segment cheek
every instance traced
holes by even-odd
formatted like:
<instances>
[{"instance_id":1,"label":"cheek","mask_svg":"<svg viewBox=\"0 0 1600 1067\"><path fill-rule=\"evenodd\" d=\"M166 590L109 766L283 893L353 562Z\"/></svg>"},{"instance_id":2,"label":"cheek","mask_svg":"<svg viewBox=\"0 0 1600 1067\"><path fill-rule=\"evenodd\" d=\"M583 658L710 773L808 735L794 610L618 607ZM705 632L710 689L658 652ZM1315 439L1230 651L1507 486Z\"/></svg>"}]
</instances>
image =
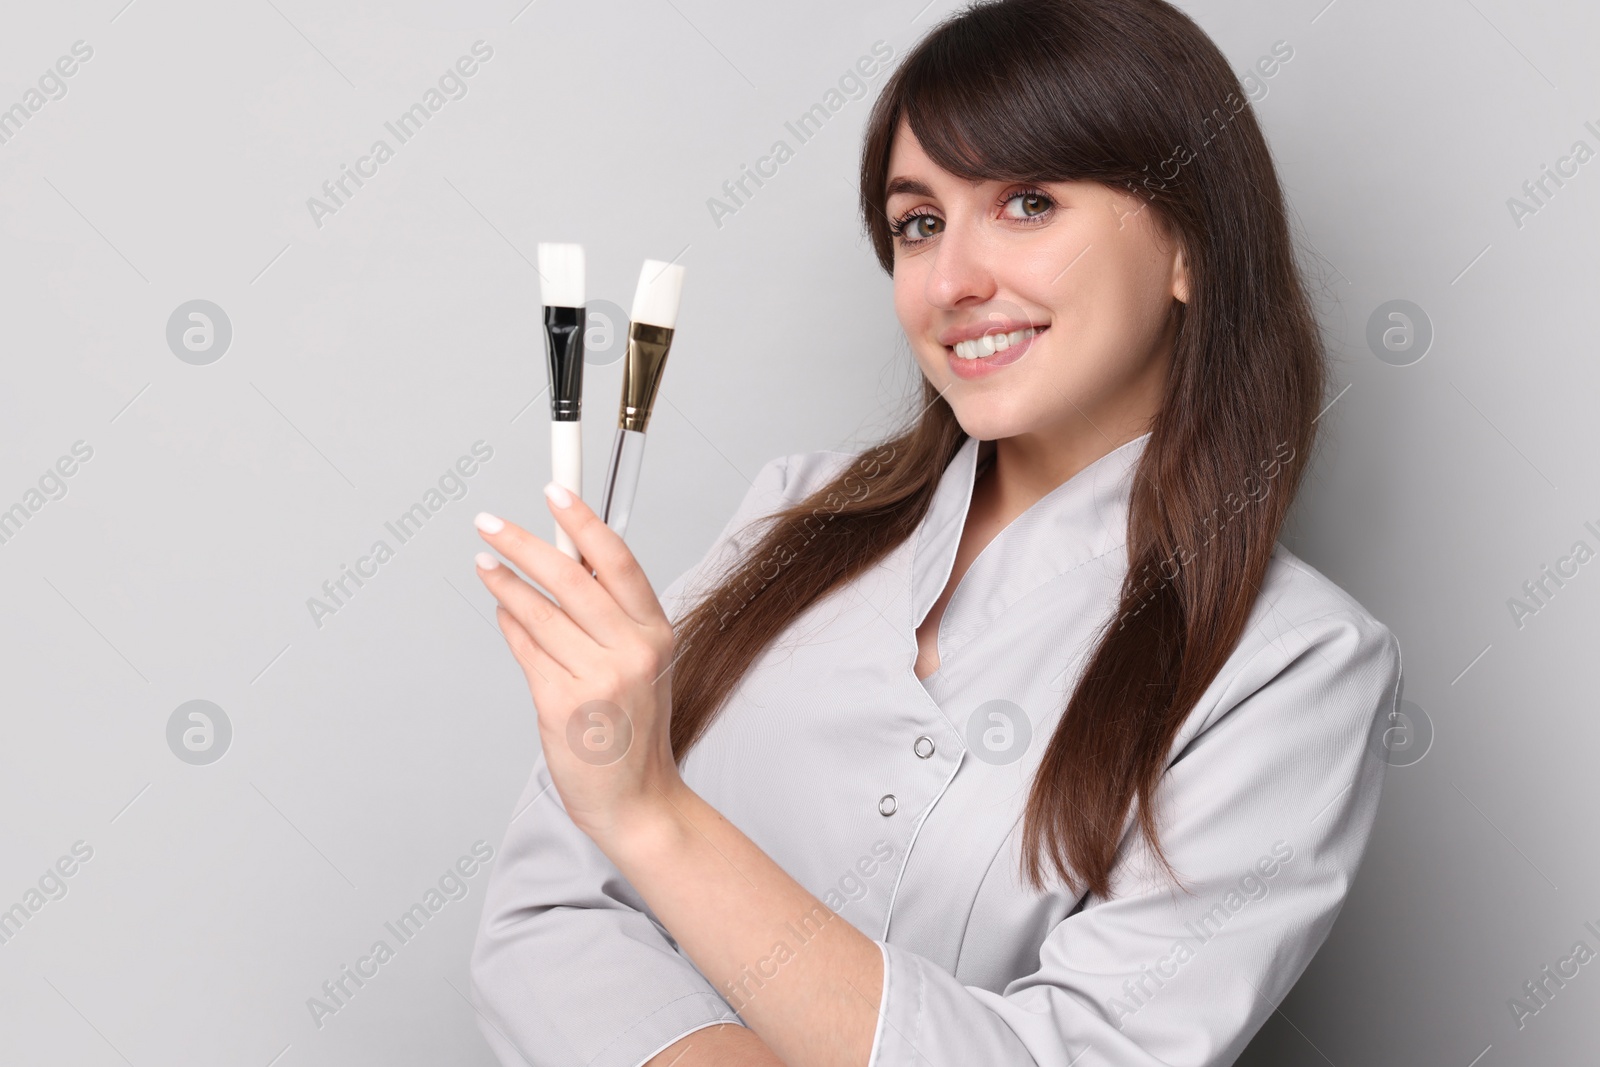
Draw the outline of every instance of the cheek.
<instances>
[{"instance_id":1,"label":"cheek","mask_svg":"<svg viewBox=\"0 0 1600 1067\"><path fill-rule=\"evenodd\" d=\"M1096 260L1104 258L1101 250L1104 240L1099 234L1088 232L1080 225L1062 225L1017 249L1012 263L1019 268L1010 275L1018 285L1022 296L1036 296L1048 304L1052 294L1069 289L1083 274L1094 272Z\"/></svg>"},{"instance_id":2,"label":"cheek","mask_svg":"<svg viewBox=\"0 0 1600 1067\"><path fill-rule=\"evenodd\" d=\"M1127 231L1119 249L1118 275L1123 293L1121 304L1131 312L1158 324L1166 315L1174 298L1172 283L1174 248L1169 246L1170 239L1161 232L1153 214L1146 212L1138 218L1138 224Z\"/></svg>"},{"instance_id":3,"label":"cheek","mask_svg":"<svg viewBox=\"0 0 1600 1067\"><path fill-rule=\"evenodd\" d=\"M1095 245L1047 291L1041 291L1039 303L1051 310L1052 322L1043 356L1029 371L1029 383L1014 402L1041 419L1076 408L1087 409L1097 406L1119 391L1136 371L1151 332L1144 283L1110 246Z\"/></svg>"},{"instance_id":4,"label":"cheek","mask_svg":"<svg viewBox=\"0 0 1600 1067\"><path fill-rule=\"evenodd\" d=\"M1045 300L1064 327L1062 339L1088 358L1136 357L1159 333L1171 296L1165 289L1166 268L1141 241L1111 233L1094 242L1085 254L1055 282Z\"/></svg>"},{"instance_id":5,"label":"cheek","mask_svg":"<svg viewBox=\"0 0 1600 1067\"><path fill-rule=\"evenodd\" d=\"M896 316L914 351L920 355L930 342L926 340L933 320L933 310L926 299L924 281L915 265L897 264L893 285L893 300Z\"/></svg>"},{"instance_id":6,"label":"cheek","mask_svg":"<svg viewBox=\"0 0 1600 1067\"><path fill-rule=\"evenodd\" d=\"M897 311L903 318L909 313L914 313L917 308L926 306L923 276L925 272L916 258L896 260L892 277L894 303Z\"/></svg>"}]
</instances>

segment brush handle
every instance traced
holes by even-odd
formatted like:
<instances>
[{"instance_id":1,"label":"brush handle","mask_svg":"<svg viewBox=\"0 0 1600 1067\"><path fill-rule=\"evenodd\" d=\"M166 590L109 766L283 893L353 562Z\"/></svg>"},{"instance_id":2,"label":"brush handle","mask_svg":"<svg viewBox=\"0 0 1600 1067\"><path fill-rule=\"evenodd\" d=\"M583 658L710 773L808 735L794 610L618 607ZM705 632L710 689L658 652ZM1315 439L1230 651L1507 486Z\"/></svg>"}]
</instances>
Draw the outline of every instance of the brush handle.
<instances>
[{"instance_id":1,"label":"brush handle","mask_svg":"<svg viewBox=\"0 0 1600 1067\"><path fill-rule=\"evenodd\" d=\"M581 500L582 494L581 451L581 422L577 420L551 421L552 443L552 479ZM578 549L567 533L557 524L556 531L556 546L575 561L581 558Z\"/></svg>"},{"instance_id":2,"label":"brush handle","mask_svg":"<svg viewBox=\"0 0 1600 1067\"><path fill-rule=\"evenodd\" d=\"M618 427L616 433L607 472L601 516L603 520L620 537L624 537L634 500L642 464L645 436L643 432Z\"/></svg>"}]
</instances>

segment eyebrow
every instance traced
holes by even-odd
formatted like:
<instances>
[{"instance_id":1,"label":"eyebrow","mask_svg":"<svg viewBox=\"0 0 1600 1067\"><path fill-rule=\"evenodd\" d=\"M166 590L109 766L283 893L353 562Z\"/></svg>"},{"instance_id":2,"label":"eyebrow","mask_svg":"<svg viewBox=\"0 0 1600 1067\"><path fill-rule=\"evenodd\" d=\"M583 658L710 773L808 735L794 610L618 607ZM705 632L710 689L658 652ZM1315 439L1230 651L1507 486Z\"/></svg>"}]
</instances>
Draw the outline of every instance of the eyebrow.
<instances>
[{"instance_id":1,"label":"eyebrow","mask_svg":"<svg viewBox=\"0 0 1600 1067\"><path fill-rule=\"evenodd\" d=\"M930 197L934 195L930 187L918 179L902 176L891 179L886 185L884 197L886 200L898 193Z\"/></svg>"}]
</instances>

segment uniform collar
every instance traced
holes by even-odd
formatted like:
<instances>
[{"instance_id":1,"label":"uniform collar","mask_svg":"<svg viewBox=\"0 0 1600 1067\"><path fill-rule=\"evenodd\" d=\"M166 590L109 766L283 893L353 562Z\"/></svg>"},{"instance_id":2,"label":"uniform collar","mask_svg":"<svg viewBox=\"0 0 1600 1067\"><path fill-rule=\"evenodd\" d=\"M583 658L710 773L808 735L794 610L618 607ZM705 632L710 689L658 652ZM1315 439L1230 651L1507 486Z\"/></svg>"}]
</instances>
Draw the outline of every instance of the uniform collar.
<instances>
[{"instance_id":1,"label":"uniform collar","mask_svg":"<svg viewBox=\"0 0 1600 1067\"><path fill-rule=\"evenodd\" d=\"M940 652L943 657L1037 586L1125 544L1128 501L1134 470L1151 434L1146 433L1101 456L1038 500L993 538L967 569L940 622ZM979 463L980 441L968 435L942 476L927 514L915 533L911 577L911 630L921 623L949 580L970 504Z\"/></svg>"}]
</instances>

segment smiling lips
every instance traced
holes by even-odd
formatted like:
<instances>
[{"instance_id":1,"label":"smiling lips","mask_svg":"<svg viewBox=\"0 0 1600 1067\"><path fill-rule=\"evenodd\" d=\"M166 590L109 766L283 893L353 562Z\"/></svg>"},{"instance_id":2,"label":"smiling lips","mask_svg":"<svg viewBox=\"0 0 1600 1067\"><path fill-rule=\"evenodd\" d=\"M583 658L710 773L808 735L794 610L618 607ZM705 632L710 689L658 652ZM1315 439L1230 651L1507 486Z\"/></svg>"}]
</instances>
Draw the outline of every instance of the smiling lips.
<instances>
[{"instance_id":1,"label":"smiling lips","mask_svg":"<svg viewBox=\"0 0 1600 1067\"><path fill-rule=\"evenodd\" d=\"M1047 330L1048 326L1028 326L1007 332L996 331L962 339L946 345L947 359L953 373L962 378L970 379L984 376L1016 361L1031 348L1035 338Z\"/></svg>"},{"instance_id":2,"label":"smiling lips","mask_svg":"<svg viewBox=\"0 0 1600 1067\"><path fill-rule=\"evenodd\" d=\"M1032 338L1037 332L1036 328L1029 326L1006 333L988 333L976 338L961 341L953 346L954 354L960 358L970 360L991 356L998 351L1004 351L1013 345L1018 345Z\"/></svg>"}]
</instances>

